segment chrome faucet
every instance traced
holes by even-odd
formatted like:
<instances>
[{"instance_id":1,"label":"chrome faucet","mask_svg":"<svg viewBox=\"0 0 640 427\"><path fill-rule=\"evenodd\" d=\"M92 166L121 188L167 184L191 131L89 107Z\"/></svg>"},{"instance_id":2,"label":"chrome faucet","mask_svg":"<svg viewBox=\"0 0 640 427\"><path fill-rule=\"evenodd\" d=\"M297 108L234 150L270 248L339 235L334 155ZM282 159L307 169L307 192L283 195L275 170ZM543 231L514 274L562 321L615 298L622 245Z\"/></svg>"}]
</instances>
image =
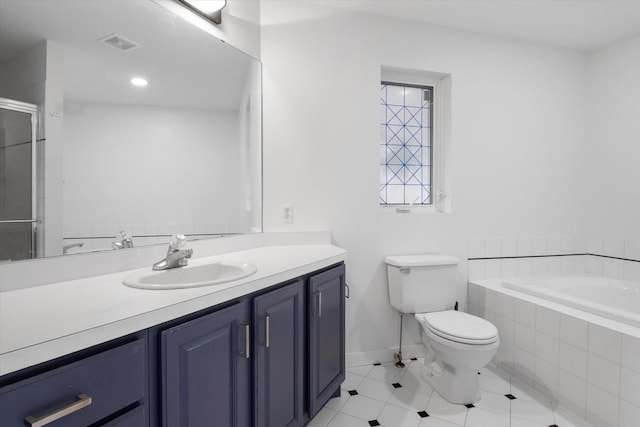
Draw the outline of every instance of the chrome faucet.
<instances>
[{"instance_id":1,"label":"chrome faucet","mask_svg":"<svg viewBox=\"0 0 640 427\"><path fill-rule=\"evenodd\" d=\"M119 240L111 243L113 244L111 245L113 249L118 249L131 248L135 245L133 243L132 236L125 230L121 230L116 238Z\"/></svg>"},{"instance_id":2,"label":"chrome faucet","mask_svg":"<svg viewBox=\"0 0 640 427\"><path fill-rule=\"evenodd\" d=\"M192 257L193 249L182 249L186 243L185 235L179 234L173 236L169 245L166 257L162 260L154 264L152 268L154 270L163 270L186 266L188 263L187 259Z\"/></svg>"}]
</instances>

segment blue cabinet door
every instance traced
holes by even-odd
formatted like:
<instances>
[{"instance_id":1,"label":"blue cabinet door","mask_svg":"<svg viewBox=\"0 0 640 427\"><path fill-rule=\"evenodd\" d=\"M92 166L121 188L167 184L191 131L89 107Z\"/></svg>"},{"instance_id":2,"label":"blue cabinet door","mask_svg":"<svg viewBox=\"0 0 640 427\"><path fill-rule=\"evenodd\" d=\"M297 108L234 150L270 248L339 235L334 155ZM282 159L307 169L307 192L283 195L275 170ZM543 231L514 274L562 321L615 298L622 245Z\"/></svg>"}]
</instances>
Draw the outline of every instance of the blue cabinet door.
<instances>
[{"instance_id":1,"label":"blue cabinet door","mask_svg":"<svg viewBox=\"0 0 640 427\"><path fill-rule=\"evenodd\" d=\"M336 392L345 378L345 268L343 264L330 270L311 277L309 281L309 357L308 379L310 393L309 398L309 416L313 417Z\"/></svg>"},{"instance_id":2,"label":"blue cabinet door","mask_svg":"<svg viewBox=\"0 0 640 427\"><path fill-rule=\"evenodd\" d=\"M250 360L246 344L250 343L249 326L250 317L247 303L239 303L161 332L162 401L163 427L197 427L208 426L231 427L248 427L250 423Z\"/></svg>"},{"instance_id":3,"label":"blue cabinet door","mask_svg":"<svg viewBox=\"0 0 640 427\"><path fill-rule=\"evenodd\" d=\"M304 351L305 309L303 280L294 283L254 298L253 309L253 318L256 355L254 362L254 414L256 427L289 427L302 426L304 422Z\"/></svg>"}]
</instances>

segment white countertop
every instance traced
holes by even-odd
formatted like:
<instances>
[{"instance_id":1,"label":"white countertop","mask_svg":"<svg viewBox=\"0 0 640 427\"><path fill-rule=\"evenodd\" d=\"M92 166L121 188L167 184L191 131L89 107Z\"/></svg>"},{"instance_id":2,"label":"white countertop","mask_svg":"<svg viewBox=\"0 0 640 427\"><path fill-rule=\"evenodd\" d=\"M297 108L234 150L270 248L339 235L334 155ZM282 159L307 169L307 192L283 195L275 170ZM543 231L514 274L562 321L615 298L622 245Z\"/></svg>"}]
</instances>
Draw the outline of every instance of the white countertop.
<instances>
[{"instance_id":1,"label":"white countertop","mask_svg":"<svg viewBox=\"0 0 640 427\"><path fill-rule=\"evenodd\" d=\"M269 246L201 258L196 262L234 260L250 262L257 266L257 272L250 277L225 284L177 290L147 290L131 288L123 285L122 281L132 270L51 284L0 293L0 376L174 319L187 314L234 299L345 260L347 251L329 244L316 245Z\"/></svg>"}]
</instances>

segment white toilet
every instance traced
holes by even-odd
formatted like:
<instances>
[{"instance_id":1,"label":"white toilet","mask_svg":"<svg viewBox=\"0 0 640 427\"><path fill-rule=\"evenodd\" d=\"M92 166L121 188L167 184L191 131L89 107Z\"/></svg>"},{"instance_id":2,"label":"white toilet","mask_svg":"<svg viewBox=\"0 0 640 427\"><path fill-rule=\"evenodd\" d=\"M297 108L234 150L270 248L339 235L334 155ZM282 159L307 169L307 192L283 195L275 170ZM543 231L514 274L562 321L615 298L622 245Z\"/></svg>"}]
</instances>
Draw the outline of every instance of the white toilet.
<instances>
[{"instance_id":1,"label":"white toilet","mask_svg":"<svg viewBox=\"0 0 640 427\"><path fill-rule=\"evenodd\" d=\"M452 403L465 404L473 403L480 399L478 375L478 370L490 362L499 347L498 331L493 324L481 318L462 312L453 310L456 296L456 271L458 259L451 256L439 254L426 254L424 255L389 256L384 259L387 266L389 290L391 305L402 313L413 313L420 324L422 339L425 346L425 359L422 376L440 395Z\"/></svg>"}]
</instances>

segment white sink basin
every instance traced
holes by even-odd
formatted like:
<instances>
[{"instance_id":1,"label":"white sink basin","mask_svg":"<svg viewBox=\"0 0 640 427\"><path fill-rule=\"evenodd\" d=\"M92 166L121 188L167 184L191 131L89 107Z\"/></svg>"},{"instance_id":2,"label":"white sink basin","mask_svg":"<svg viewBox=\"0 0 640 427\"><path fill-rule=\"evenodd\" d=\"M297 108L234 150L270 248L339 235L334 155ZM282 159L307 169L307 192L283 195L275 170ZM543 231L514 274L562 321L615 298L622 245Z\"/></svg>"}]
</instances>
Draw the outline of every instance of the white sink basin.
<instances>
[{"instance_id":1,"label":"white sink basin","mask_svg":"<svg viewBox=\"0 0 640 427\"><path fill-rule=\"evenodd\" d=\"M125 286L144 289L175 289L207 286L221 284L241 279L254 274L257 270L256 266L250 263L235 261L223 261L197 265L190 265L182 267L159 271L153 271L151 268L135 272L124 278L123 282Z\"/></svg>"}]
</instances>

